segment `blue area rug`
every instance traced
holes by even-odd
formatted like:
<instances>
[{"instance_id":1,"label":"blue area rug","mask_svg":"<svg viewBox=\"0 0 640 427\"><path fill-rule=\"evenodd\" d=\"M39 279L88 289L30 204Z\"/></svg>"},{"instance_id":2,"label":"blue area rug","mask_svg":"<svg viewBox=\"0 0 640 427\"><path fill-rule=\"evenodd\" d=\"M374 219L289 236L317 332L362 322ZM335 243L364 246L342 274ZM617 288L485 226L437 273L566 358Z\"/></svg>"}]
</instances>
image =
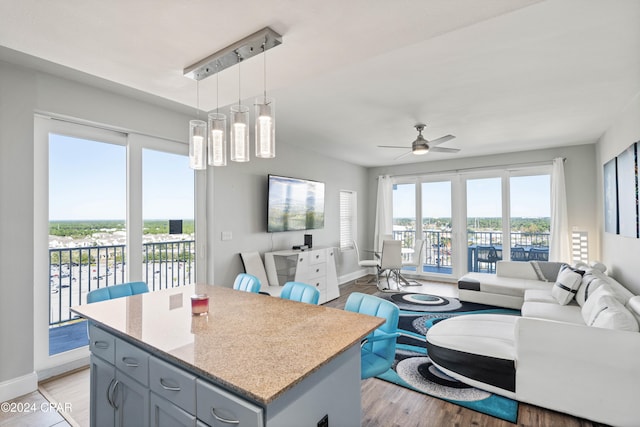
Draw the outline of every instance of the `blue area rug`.
<instances>
[{"instance_id":1,"label":"blue area rug","mask_svg":"<svg viewBox=\"0 0 640 427\"><path fill-rule=\"evenodd\" d=\"M441 372L430 361L425 346L425 335L429 328L436 323L450 317L468 314L489 313L520 315L520 311L474 303L462 302L455 298L449 298L432 295L409 293L377 293L376 296L392 301L400 308L399 331L401 335L398 339L395 362L391 369L377 378L486 414L514 423L517 421L518 409L517 401L466 385Z\"/></svg>"}]
</instances>

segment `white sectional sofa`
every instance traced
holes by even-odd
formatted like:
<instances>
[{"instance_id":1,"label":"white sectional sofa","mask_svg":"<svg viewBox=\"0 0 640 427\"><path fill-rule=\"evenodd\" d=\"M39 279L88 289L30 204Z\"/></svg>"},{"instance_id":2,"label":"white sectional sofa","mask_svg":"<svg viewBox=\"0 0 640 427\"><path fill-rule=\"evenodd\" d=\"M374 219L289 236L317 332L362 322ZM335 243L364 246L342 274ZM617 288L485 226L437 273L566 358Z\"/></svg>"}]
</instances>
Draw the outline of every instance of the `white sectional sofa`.
<instances>
[{"instance_id":1,"label":"white sectional sofa","mask_svg":"<svg viewBox=\"0 0 640 427\"><path fill-rule=\"evenodd\" d=\"M474 273L469 273L458 280L459 300L517 309L521 308L524 301L524 292L529 289L550 290L563 263L541 262L498 261L496 265L496 274Z\"/></svg>"},{"instance_id":2,"label":"white sectional sofa","mask_svg":"<svg viewBox=\"0 0 640 427\"><path fill-rule=\"evenodd\" d=\"M576 278L573 272L566 271L557 277L561 285L531 278L528 262L505 262L496 275L472 275L464 280L480 280L479 290L467 290L474 301L511 307L520 299L522 316L480 314L454 317L437 323L427 332L427 350L434 364L453 377L477 387L521 401L610 425L640 426L640 412L636 410L640 386L640 299L615 280L604 273L602 265L585 269L585 273L568 287L566 277ZM507 271L514 276L505 276Z\"/></svg>"}]
</instances>

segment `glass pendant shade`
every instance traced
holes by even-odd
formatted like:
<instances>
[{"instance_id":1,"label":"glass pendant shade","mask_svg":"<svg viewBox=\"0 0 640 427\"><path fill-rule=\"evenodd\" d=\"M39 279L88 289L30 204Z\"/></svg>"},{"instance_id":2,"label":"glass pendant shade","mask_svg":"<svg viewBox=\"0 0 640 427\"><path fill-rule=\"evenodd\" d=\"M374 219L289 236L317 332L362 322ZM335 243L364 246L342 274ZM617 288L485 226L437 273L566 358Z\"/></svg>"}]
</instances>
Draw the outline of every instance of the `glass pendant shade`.
<instances>
[{"instance_id":1,"label":"glass pendant shade","mask_svg":"<svg viewBox=\"0 0 640 427\"><path fill-rule=\"evenodd\" d=\"M249 107L239 104L237 105L233 105L230 110L230 157L232 161L241 162L247 162L250 160L249 153L249 138L250 134L249 123Z\"/></svg>"},{"instance_id":2,"label":"glass pendant shade","mask_svg":"<svg viewBox=\"0 0 640 427\"><path fill-rule=\"evenodd\" d=\"M256 98L255 107L255 141L256 157L265 158L275 158L275 104L273 99L264 97Z\"/></svg>"},{"instance_id":3,"label":"glass pendant shade","mask_svg":"<svg viewBox=\"0 0 640 427\"><path fill-rule=\"evenodd\" d=\"M216 113L210 113L208 116L209 131L208 150L208 164L214 166L227 166L227 153L226 146L227 142L226 137L226 117L224 114Z\"/></svg>"},{"instance_id":4,"label":"glass pendant shade","mask_svg":"<svg viewBox=\"0 0 640 427\"><path fill-rule=\"evenodd\" d=\"M191 168L197 170L202 170L207 168L207 123L201 120L191 120L189 123L189 163Z\"/></svg>"}]
</instances>

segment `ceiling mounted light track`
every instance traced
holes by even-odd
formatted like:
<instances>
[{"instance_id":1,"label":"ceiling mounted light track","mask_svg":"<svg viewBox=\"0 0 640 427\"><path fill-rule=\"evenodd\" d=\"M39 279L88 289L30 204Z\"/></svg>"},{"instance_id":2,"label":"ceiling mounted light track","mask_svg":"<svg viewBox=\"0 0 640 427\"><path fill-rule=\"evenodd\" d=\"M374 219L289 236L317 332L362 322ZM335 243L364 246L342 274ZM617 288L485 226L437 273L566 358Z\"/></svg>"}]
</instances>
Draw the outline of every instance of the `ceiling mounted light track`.
<instances>
[{"instance_id":1,"label":"ceiling mounted light track","mask_svg":"<svg viewBox=\"0 0 640 427\"><path fill-rule=\"evenodd\" d=\"M262 53L282 43L282 36L270 28L266 27L239 41L185 68L183 72L184 76L198 81L206 78L216 73L238 64L238 55L244 61L254 56Z\"/></svg>"}]
</instances>

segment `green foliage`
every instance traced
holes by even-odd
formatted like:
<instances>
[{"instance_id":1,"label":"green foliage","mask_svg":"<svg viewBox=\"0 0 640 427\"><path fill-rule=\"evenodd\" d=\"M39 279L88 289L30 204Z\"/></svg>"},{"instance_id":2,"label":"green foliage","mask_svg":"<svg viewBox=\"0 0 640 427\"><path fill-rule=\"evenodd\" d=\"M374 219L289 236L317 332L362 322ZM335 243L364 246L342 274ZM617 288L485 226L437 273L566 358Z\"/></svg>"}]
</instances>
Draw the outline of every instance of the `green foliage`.
<instances>
[{"instance_id":1,"label":"green foliage","mask_svg":"<svg viewBox=\"0 0 640 427\"><path fill-rule=\"evenodd\" d=\"M534 233L550 233L550 217L534 218L515 217L511 219L511 232ZM479 217L477 218L467 218L467 227L468 231L489 230L501 231L502 219L495 217ZM451 228L451 218L423 218L423 230L442 230ZM415 229L415 219L411 218L394 218L393 223L411 229Z\"/></svg>"},{"instance_id":2,"label":"green foliage","mask_svg":"<svg viewBox=\"0 0 640 427\"><path fill-rule=\"evenodd\" d=\"M95 233L104 232L125 231L125 220L96 220L92 221L49 221L49 235L77 238L83 238L91 235ZM145 220L143 234L169 234L169 220ZM195 227L193 219L183 220L183 234L193 234Z\"/></svg>"}]
</instances>

